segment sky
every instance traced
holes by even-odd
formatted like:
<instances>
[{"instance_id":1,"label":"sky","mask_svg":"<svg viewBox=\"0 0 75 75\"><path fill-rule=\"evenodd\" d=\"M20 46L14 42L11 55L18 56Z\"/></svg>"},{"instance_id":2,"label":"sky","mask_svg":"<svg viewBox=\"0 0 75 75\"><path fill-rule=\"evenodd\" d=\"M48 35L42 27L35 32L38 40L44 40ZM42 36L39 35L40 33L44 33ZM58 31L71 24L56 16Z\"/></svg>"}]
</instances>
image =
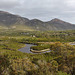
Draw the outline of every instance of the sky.
<instances>
[{"instance_id":1,"label":"sky","mask_svg":"<svg viewBox=\"0 0 75 75\"><path fill-rule=\"evenodd\" d=\"M0 0L0 11L6 11L14 14L19 15L23 17L31 19L36 19L34 18L39 19L43 21L50 21L52 19L57 18L68 22L73 23L75 24L75 0Z\"/></svg>"}]
</instances>

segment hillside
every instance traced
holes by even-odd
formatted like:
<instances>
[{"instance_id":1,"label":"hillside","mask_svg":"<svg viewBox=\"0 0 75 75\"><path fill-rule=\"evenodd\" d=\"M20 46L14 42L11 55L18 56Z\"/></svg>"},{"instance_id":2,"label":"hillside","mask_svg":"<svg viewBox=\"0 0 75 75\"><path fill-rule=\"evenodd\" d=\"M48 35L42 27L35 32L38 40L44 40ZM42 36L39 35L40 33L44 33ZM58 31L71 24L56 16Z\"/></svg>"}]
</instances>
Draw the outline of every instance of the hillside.
<instances>
[{"instance_id":1,"label":"hillside","mask_svg":"<svg viewBox=\"0 0 75 75\"><path fill-rule=\"evenodd\" d=\"M52 21L44 22L40 20L36 19L34 19L30 20L26 18L16 15L3 11L0 11L0 29L11 29L24 30L39 30L37 31L41 30L39 31L53 30L75 30L75 25L71 24L72 23L65 22L61 20L56 18L51 20Z\"/></svg>"}]
</instances>

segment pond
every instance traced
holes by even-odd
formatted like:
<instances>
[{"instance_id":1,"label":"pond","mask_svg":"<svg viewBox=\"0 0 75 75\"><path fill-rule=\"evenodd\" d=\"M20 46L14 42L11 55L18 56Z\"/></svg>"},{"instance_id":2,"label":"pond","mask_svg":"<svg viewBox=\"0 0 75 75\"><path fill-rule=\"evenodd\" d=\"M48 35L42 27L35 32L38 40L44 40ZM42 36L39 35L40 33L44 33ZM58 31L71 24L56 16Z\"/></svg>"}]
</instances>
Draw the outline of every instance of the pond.
<instances>
[{"instance_id":1,"label":"pond","mask_svg":"<svg viewBox=\"0 0 75 75\"><path fill-rule=\"evenodd\" d=\"M31 53L30 48L31 46L35 46L37 45L29 44L25 44L26 46L18 50L25 53L30 53L37 54L32 52ZM51 51L46 51L44 52L40 52L43 53L49 52Z\"/></svg>"},{"instance_id":2,"label":"pond","mask_svg":"<svg viewBox=\"0 0 75 75\"><path fill-rule=\"evenodd\" d=\"M71 43L71 45L75 45L75 43Z\"/></svg>"},{"instance_id":3,"label":"pond","mask_svg":"<svg viewBox=\"0 0 75 75\"><path fill-rule=\"evenodd\" d=\"M24 47L20 49L19 50L19 51L27 53L32 53L30 50L31 45L32 46L36 46L37 45L29 44L25 44L25 47Z\"/></svg>"}]
</instances>

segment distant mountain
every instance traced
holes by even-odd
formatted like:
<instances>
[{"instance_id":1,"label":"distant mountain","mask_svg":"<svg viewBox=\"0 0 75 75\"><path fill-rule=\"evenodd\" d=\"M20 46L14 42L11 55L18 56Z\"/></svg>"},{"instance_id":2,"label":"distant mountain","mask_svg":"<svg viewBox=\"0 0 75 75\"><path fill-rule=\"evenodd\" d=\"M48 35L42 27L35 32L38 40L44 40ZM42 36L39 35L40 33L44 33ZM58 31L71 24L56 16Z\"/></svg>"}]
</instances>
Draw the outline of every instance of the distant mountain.
<instances>
[{"instance_id":1,"label":"distant mountain","mask_svg":"<svg viewBox=\"0 0 75 75\"><path fill-rule=\"evenodd\" d=\"M3 11L0 11L0 30L1 28L5 29L9 29L7 28L12 29L25 30L41 30L39 31L44 30L42 31L51 30L75 30L75 25L67 22L65 22L61 20L56 18L51 20L52 21L44 22L37 19L34 19L30 20L26 18L16 15Z\"/></svg>"},{"instance_id":2,"label":"distant mountain","mask_svg":"<svg viewBox=\"0 0 75 75\"><path fill-rule=\"evenodd\" d=\"M56 18L54 19L50 20L52 21L47 22L49 27L51 25L53 28L53 30L71 30L69 29L74 30L75 30L75 25L61 20Z\"/></svg>"},{"instance_id":3,"label":"distant mountain","mask_svg":"<svg viewBox=\"0 0 75 75\"><path fill-rule=\"evenodd\" d=\"M0 12L0 23L4 25L11 26L9 25L20 24L25 24L25 22L30 21L26 18L20 17L21 16L11 14L7 12L1 11Z\"/></svg>"}]
</instances>

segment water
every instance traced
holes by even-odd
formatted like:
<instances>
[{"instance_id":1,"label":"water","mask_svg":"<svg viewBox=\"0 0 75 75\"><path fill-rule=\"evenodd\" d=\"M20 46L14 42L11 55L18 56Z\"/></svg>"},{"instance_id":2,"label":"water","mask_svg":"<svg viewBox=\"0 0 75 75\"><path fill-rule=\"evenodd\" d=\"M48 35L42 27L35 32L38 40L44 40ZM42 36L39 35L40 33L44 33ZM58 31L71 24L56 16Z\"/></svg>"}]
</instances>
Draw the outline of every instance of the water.
<instances>
[{"instance_id":1,"label":"water","mask_svg":"<svg viewBox=\"0 0 75 75\"><path fill-rule=\"evenodd\" d=\"M75 45L75 43L71 43L71 45Z\"/></svg>"},{"instance_id":2,"label":"water","mask_svg":"<svg viewBox=\"0 0 75 75\"><path fill-rule=\"evenodd\" d=\"M30 50L31 45L32 46L36 46L37 45L29 44L25 44L26 46L20 49L19 50L19 51L27 53L32 53Z\"/></svg>"},{"instance_id":3,"label":"water","mask_svg":"<svg viewBox=\"0 0 75 75\"><path fill-rule=\"evenodd\" d=\"M29 44L25 44L26 46L18 50L25 53L31 53L36 54L38 53L34 53L30 51L30 47L32 46L36 46L37 45ZM49 52L51 51L46 51L44 52L40 52L43 53Z\"/></svg>"}]
</instances>

